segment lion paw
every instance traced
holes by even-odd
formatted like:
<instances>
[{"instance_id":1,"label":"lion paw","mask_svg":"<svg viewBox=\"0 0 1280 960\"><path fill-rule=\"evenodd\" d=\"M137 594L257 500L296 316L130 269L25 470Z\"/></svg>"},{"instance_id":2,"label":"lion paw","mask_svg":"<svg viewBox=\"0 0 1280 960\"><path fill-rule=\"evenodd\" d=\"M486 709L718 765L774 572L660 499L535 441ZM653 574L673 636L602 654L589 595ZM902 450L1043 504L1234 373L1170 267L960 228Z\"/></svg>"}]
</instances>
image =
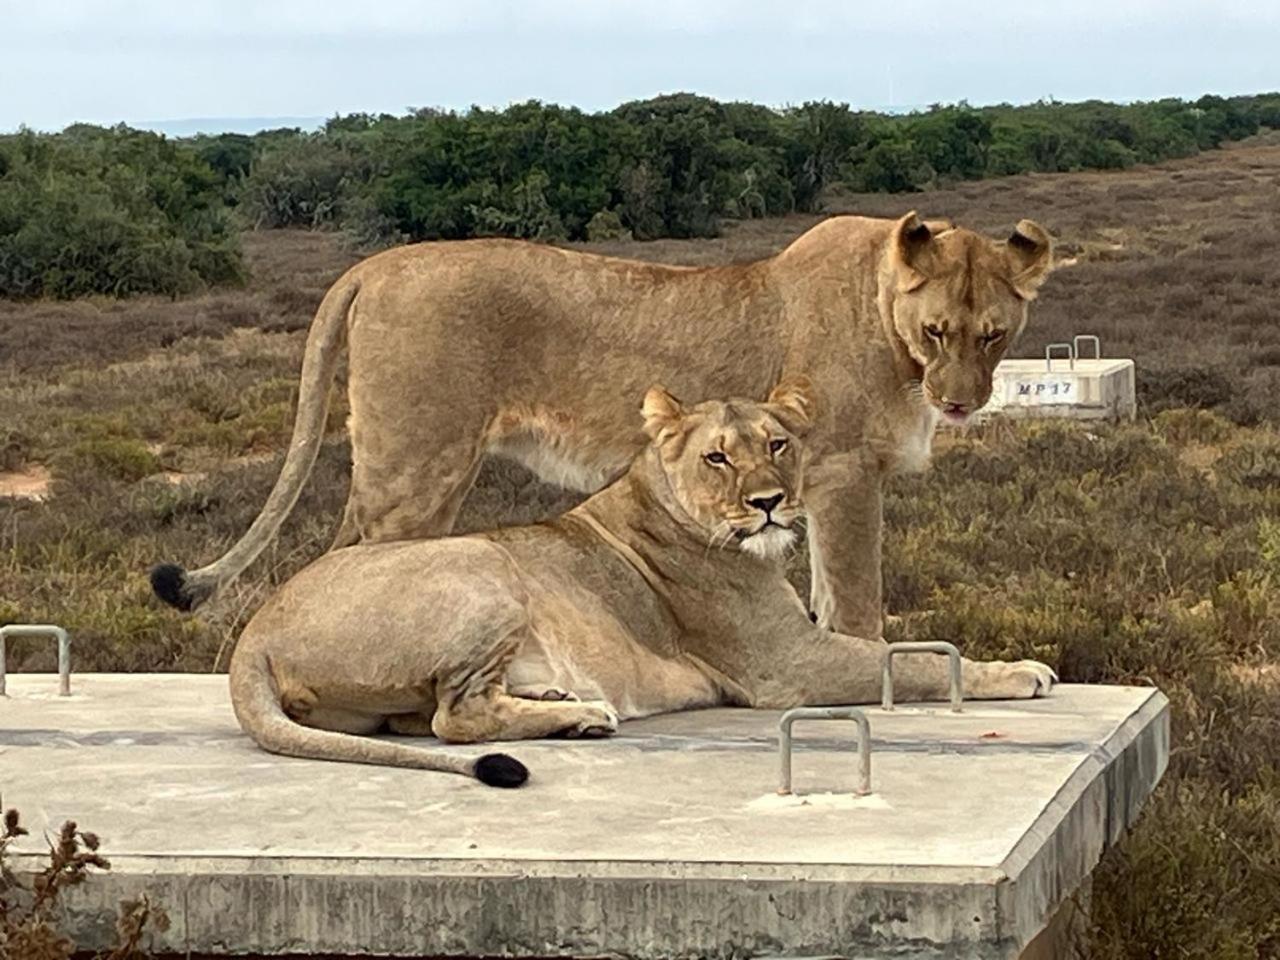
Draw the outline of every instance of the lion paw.
<instances>
[{"instance_id":1,"label":"lion paw","mask_svg":"<svg viewBox=\"0 0 1280 960\"><path fill-rule=\"evenodd\" d=\"M1033 696L1039 697L1047 694L1059 681L1059 677L1051 667L1038 661L1028 660L1019 661L1017 665L1023 669L1032 671L1036 674L1037 682L1037 688Z\"/></svg>"},{"instance_id":2,"label":"lion paw","mask_svg":"<svg viewBox=\"0 0 1280 960\"><path fill-rule=\"evenodd\" d=\"M576 721L562 731L563 735L570 738L592 738L609 736L617 732L619 721L616 713L610 705L602 701L582 703Z\"/></svg>"},{"instance_id":3,"label":"lion paw","mask_svg":"<svg viewBox=\"0 0 1280 960\"><path fill-rule=\"evenodd\" d=\"M542 692L540 700L547 701L576 702L580 700L577 694L559 688L549 687Z\"/></svg>"},{"instance_id":4,"label":"lion paw","mask_svg":"<svg viewBox=\"0 0 1280 960\"><path fill-rule=\"evenodd\" d=\"M1030 699L1045 696L1059 680L1056 674L1048 665L1032 660L1024 660L1013 662L992 662L980 664L982 669L973 683L966 682L965 695L974 699Z\"/></svg>"},{"instance_id":5,"label":"lion paw","mask_svg":"<svg viewBox=\"0 0 1280 960\"><path fill-rule=\"evenodd\" d=\"M544 701L576 702L581 699L574 693L552 685L536 684L517 688L511 690L511 695L524 699Z\"/></svg>"}]
</instances>

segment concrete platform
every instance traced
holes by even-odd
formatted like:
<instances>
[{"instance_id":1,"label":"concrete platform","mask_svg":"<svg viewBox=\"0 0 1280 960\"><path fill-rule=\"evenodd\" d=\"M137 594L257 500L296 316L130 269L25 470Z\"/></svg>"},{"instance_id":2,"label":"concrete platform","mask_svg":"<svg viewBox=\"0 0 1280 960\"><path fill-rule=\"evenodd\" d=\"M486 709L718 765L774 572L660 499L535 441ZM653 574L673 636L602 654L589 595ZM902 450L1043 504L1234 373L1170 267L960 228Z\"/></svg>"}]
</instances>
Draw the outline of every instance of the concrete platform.
<instances>
[{"instance_id":1,"label":"concrete platform","mask_svg":"<svg viewBox=\"0 0 1280 960\"><path fill-rule=\"evenodd\" d=\"M873 738L872 796L854 798L853 725L830 722L796 724L795 797L778 797L777 713L720 709L631 722L611 741L518 743L508 748L533 771L525 789L499 791L453 775L278 758L261 752L238 730L221 676L75 675L71 698L58 697L53 675L10 675L9 698L0 701L0 791L34 829L21 851L39 851L39 833L71 818L100 834L114 869L78 889L67 919L87 947L106 942L118 900L145 889L170 910L174 923L159 945L176 952L511 956L746 957L764 955L874 957L1018 957L1134 818L1165 768L1168 751L1167 700L1155 689L1065 685L1044 701L968 705L961 715L937 707L868 708Z\"/></svg>"}]
</instances>

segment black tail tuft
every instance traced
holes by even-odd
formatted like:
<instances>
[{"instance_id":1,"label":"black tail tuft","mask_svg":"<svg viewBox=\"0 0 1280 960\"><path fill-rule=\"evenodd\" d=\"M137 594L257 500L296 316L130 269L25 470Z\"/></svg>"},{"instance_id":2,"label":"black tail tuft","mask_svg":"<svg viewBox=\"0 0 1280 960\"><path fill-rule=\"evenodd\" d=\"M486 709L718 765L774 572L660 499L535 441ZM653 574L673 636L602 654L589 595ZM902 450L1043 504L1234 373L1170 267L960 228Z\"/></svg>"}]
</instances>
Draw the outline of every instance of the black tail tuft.
<instances>
[{"instance_id":1,"label":"black tail tuft","mask_svg":"<svg viewBox=\"0 0 1280 960\"><path fill-rule=\"evenodd\" d=\"M486 785L504 788L514 788L522 785L528 780L528 769L519 761L505 754L495 753L482 756L475 762L474 771L476 778Z\"/></svg>"},{"instance_id":2,"label":"black tail tuft","mask_svg":"<svg viewBox=\"0 0 1280 960\"><path fill-rule=\"evenodd\" d=\"M173 564L159 564L150 571L150 581L154 592L162 601L179 610L189 611L194 607L193 598L186 588L186 572L183 568Z\"/></svg>"}]
</instances>

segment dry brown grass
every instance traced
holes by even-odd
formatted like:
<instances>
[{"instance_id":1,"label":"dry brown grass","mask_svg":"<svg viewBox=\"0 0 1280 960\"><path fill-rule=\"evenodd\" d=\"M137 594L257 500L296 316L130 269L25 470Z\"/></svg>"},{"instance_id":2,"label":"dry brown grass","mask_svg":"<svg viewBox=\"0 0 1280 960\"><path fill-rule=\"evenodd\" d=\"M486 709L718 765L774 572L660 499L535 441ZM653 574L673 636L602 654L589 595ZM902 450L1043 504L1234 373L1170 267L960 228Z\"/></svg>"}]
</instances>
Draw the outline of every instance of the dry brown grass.
<instances>
[{"instance_id":1,"label":"dry brown grass","mask_svg":"<svg viewBox=\"0 0 1280 960\"><path fill-rule=\"evenodd\" d=\"M357 257L332 234L275 230L245 235L253 281L247 289L172 302L161 298L0 305L0 468L11 487L49 469L56 497L45 503L0 496L0 618L66 620L83 636L84 662L124 668L208 668L265 591L325 547L345 492L344 399L339 392L331 420L333 438L299 509L276 548L203 621L181 620L152 606L140 573L158 557L195 563L214 555L248 525L270 484L289 433L296 372L306 326L325 289ZM1216 407L1240 423L1271 420L1280 370L1280 323L1274 322L1280 267L1274 211L1280 208L1280 135L1189 159L1115 174L1034 175L965 184L914 196L850 195L833 198L832 209L895 217L909 206L998 234L1024 215L1039 219L1058 236L1063 253L1080 261L1046 286L1019 352L1035 356L1046 342L1081 332L1099 332L1111 352L1137 358L1144 413L1185 405ZM816 216L732 223L720 239L695 241L613 242L583 245L601 252L679 263L714 263L768 256L814 224ZM577 498L538 484L516 466L488 464L462 518L463 529L539 518L567 507ZM1184 461L1212 465L1211 448L1184 449Z\"/></svg>"},{"instance_id":2,"label":"dry brown grass","mask_svg":"<svg viewBox=\"0 0 1280 960\"><path fill-rule=\"evenodd\" d=\"M1000 424L945 441L932 474L896 482L887 499L886 598L898 633L954 639L975 655L1033 655L1055 662L1066 680L1156 682L1174 698L1176 715L1170 775L1135 836L1099 874L1095 956L1280 957L1280 698L1274 676L1280 653L1280 310L1280 138L1272 137L1183 161L1113 174L1040 175L973 183L915 196L843 196L833 208L892 217L912 207L999 235L1023 216L1041 220L1079 262L1046 285L1019 353L1036 356L1047 342L1097 332L1111 354L1136 358L1143 419L1120 429ZM235 632L271 588L325 549L333 533L349 481L343 398L334 405L330 439L301 501L273 549L199 619L177 615L152 600L144 573L158 559L197 564L215 556L247 528L275 478L287 438L304 330L325 288L355 257L330 234L280 231L245 237L254 282L245 290L177 301L0 304L0 469L11 473L42 464L53 473L50 500L0 498L0 620L61 622L76 634L78 668L223 669ZM816 217L733 224L719 240L587 244L602 252L682 263L713 263L767 256L804 231ZM462 529L532 520L562 510L578 498L537 483L516 466L490 463L463 511ZM19 669L51 669L52 650L17 643L12 662Z\"/></svg>"}]
</instances>

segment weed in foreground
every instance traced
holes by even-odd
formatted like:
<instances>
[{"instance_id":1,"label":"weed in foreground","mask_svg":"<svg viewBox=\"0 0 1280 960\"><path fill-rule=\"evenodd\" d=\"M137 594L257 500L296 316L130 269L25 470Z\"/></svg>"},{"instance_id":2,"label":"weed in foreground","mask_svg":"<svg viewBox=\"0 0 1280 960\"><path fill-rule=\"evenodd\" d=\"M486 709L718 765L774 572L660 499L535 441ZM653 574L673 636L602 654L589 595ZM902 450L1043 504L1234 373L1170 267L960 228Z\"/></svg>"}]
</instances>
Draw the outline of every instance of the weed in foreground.
<instances>
[{"instance_id":1,"label":"weed in foreground","mask_svg":"<svg viewBox=\"0 0 1280 960\"><path fill-rule=\"evenodd\" d=\"M110 863L99 851L100 841L96 834L82 830L72 821L65 822L56 838L49 841L49 863L35 874L29 886L23 883L8 863L10 847L29 832L21 825L18 810L10 809L4 812L3 832L0 836L0 960L68 960L78 949L75 943L58 929L59 901L65 890L90 880L94 870L110 870ZM166 911L143 894L138 899L121 901L116 927L117 937L114 948L93 955L95 960L144 960L148 955L141 947L146 932L151 928L163 932L170 925Z\"/></svg>"}]
</instances>

